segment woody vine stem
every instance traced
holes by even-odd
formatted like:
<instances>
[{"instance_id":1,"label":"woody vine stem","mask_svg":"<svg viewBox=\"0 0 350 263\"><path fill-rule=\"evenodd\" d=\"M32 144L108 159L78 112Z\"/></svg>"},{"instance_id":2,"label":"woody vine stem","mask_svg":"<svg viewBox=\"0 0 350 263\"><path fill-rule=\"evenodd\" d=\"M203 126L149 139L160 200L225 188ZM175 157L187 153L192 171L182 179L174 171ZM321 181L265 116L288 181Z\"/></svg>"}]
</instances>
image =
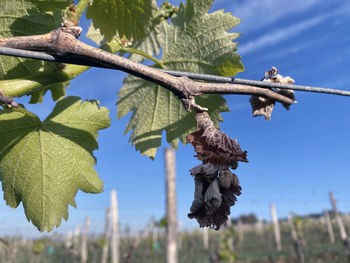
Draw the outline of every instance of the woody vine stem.
<instances>
[{"instance_id":1,"label":"woody vine stem","mask_svg":"<svg viewBox=\"0 0 350 263\"><path fill-rule=\"evenodd\" d=\"M83 61L91 61L117 69L155 83L171 91L183 102L186 109L192 109L202 111L206 110L194 102L194 97L203 94L244 94L257 95L272 99L272 100L291 105L293 100L285 96L268 89L260 88L246 85L232 84L206 83L195 82L185 77L175 77L156 69L137 63L133 62L128 59L88 45L82 42L77 39L81 32L81 27L63 27L42 35L29 36L5 38L0 39L0 46L18 49L47 52L53 54L73 58L77 58Z\"/></svg>"}]
</instances>

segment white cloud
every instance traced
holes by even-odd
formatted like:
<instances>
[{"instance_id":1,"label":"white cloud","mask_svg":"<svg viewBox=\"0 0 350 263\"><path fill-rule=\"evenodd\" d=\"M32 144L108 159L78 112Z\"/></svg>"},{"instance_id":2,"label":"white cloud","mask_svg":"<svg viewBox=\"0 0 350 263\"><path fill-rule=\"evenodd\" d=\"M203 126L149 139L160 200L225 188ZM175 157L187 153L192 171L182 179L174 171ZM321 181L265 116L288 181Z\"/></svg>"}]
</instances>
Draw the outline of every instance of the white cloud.
<instances>
[{"instance_id":1,"label":"white cloud","mask_svg":"<svg viewBox=\"0 0 350 263\"><path fill-rule=\"evenodd\" d=\"M329 17L329 14L324 14L292 25L285 28L280 29L276 31L268 33L244 45L239 48L239 54L244 55L258 50L263 48L267 46L271 46L276 43L286 39L294 36L318 24L322 23L325 19Z\"/></svg>"},{"instance_id":2,"label":"white cloud","mask_svg":"<svg viewBox=\"0 0 350 263\"><path fill-rule=\"evenodd\" d=\"M320 24L333 17L339 17L344 14L349 14L349 4L346 4L332 12L323 13L309 19L300 22L268 33L256 39L251 41L244 45L240 46L238 53L241 55L246 55L249 53L251 53L267 47L271 49L274 44L283 41L296 35L315 26Z\"/></svg>"},{"instance_id":3,"label":"white cloud","mask_svg":"<svg viewBox=\"0 0 350 263\"><path fill-rule=\"evenodd\" d=\"M242 20L242 23L238 26L241 33L251 32L273 23L281 18L292 14L301 13L308 10L318 4L325 1L323 0L245 0L242 5L242 1L217 0L214 5L216 5L224 8L228 11L233 11L233 15L236 16Z\"/></svg>"}]
</instances>

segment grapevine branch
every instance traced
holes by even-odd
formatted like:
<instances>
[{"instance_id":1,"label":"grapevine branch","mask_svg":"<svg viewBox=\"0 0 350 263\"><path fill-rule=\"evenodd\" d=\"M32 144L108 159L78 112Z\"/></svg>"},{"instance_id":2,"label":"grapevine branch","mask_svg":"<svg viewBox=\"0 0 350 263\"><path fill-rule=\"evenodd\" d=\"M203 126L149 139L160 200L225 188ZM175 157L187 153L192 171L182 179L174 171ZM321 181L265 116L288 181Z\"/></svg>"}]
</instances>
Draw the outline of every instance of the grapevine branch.
<instances>
[{"instance_id":1,"label":"grapevine branch","mask_svg":"<svg viewBox=\"0 0 350 263\"><path fill-rule=\"evenodd\" d=\"M296 85L261 81L246 79L206 74L179 71L163 69L158 69L161 71L173 76L178 77L187 77L191 79L194 79L206 81L211 81L219 83L223 83L238 84L258 87L267 88L274 88L294 90L310 92L321 93L345 96L350 96L350 91L333 89L301 85ZM42 60L52 62L63 63L87 66L103 68L113 69L115 68L97 62L76 58L68 58L64 56L54 55L49 54L35 51L30 51L21 49L17 49L5 47L0 47L0 54L10 56L27 58L31 59Z\"/></svg>"},{"instance_id":2,"label":"grapevine branch","mask_svg":"<svg viewBox=\"0 0 350 263\"><path fill-rule=\"evenodd\" d=\"M0 47L4 47L24 50L46 52L52 54L58 58L70 59L77 59L82 64L87 65L91 65L95 64L123 71L141 78L155 83L173 92L184 104L187 109L191 108L200 112L206 110L195 103L194 97L199 95L212 93L221 94L246 94L262 96L289 105L293 103L292 99L266 88L260 88L248 85L220 83L205 83L193 81L186 77L176 77L151 67L136 63L128 59L85 44L77 39L81 32L81 27L61 27L63 28L54 30L46 34L5 38L0 38Z\"/></svg>"}]
</instances>

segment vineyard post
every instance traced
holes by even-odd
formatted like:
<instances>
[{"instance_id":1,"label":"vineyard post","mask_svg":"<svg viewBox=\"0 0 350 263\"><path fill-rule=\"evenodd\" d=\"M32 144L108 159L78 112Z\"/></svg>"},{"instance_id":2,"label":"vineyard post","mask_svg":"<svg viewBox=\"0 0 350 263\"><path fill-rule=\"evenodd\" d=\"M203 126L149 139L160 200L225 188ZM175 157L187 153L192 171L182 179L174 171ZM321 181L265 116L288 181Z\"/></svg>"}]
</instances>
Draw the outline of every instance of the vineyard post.
<instances>
[{"instance_id":1,"label":"vineyard post","mask_svg":"<svg viewBox=\"0 0 350 263\"><path fill-rule=\"evenodd\" d=\"M166 179L166 195L167 217L166 231L167 235L167 244L166 263L177 263L177 220L176 187L176 171L175 150L172 148L165 148L165 157Z\"/></svg>"},{"instance_id":2,"label":"vineyard post","mask_svg":"<svg viewBox=\"0 0 350 263\"><path fill-rule=\"evenodd\" d=\"M333 213L334 211L335 216L339 229L341 238L345 247L346 253L349 258L350 258L350 245L348 237L344 227L342 219L339 214L337 207L335 198L333 193L331 191L329 194L331 203L333 208Z\"/></svg>"},{"instance_id":3,"label":"vineyard post","mask_svg":"<svg viewBox=\"0 0 350 263\"><path fill-rule=\"evenodd\" d=\"M227 241L228 245L228 248L231 253L234 249L234 243L233 236L230 236ZM232 226L232 222L230 218L229 218L227 222L227 226L230 230L230 234L231 232Z\"/></svg>"},{"instance_id":4,"label":"vineyard post","mask_svg":"<svg viewBox=\"0 0 350 263\"><path fill-rule=\"evenodd\" d=\"M156 248L156 247L158 244L158 227L154 224L153 223L152 230L152 243L154 248Z\"/></svg>"},{"instance_id":5,"label":"vineyard post","mask_svg":"<svg viewBox=\"0 0 350 263\"><path fill-rule=\"evenodd\" d=\"M299 263L304 263L304 257L301 246L300 240L299 240L297 232L293 221L292 214L288 214L288 222L290 226L291 230L291 234L293 241L293 242L297 256Z\"/></svg>"},{"instance_id":6,"label":"vineyard post","mask_svg":"<svg viewBox=\"0 0 350 263\"><path fill-rule=\"evenodd\" d=\"M107 263L109 247L110 233L110 217L111 211L110 207L108 207L106 208L105 221L105 231L103 247L101 263Z\"/></svg>"},{"instance_id":7,"label":"vineyard post","mask_svg":"<svg viewBox=\"0 0 350 263\"><path fill-rule=\"evenodd\" d=\"M263 236L264 232L264 227L262 219L259 217L257 222L256 223L256 230L258 235Z\"/></svg>"},{"instance_id":8,"label":"vineyard post","mask_svg":"<svg viewBox=\"0 0 350 263\"><path fill-rule=\"evenodd\" d=\"M277 214L275 204L272 203L270 206L270 211L273 225L274 231L274 235L276 247L277 251L278 251L282 250L281 239L280 229Z\"/></svg>"},{"instance_id":9,"label":"vineyard post","mask_svg":"<svg viewBox=\"0 0 350 263\"><path fill-rule=\"evenodd\" d=\"M8 251L9 255L8 254L9 258L7 262L14 262L16 258L17 254L20 250L20 245L18 240L13 240L15 241L11 244L11 248L9 252ZM34 258L33 257L30 259L34 259L35 260L34 261L38 259L38 255L35 255L34 253ZM33 246L33 241L32 244Z\"/></svg>"},{"instance_id":10,"label":"vineyard post","mask_svg":"<svg viewBox=\"0 0 350 263\"><path fill-rule=\"evenodd\" d=\"M139 230L135 230L133 234L134 237L133 248L137 248L140 243L142 239L141 235Z\"/></svg>"},{"instance_id":11,"label":"vineyard post","mask_svg":"<svg viewBox=\"0 0 350 263\"><path fill-rule=\"evenodd\" d=\"M244 233L243 224L241 219L239 219L237 225L237 230L240 243L241 242L243 242L244 238Z\"/></svg>"},{"instance_id":12,"label":"vineyard post","mask_svg":"<svg viewBox=\"0 0 350 263\"><path fill-rule=\"evenodd\" d=\"M202 231L203 239L203 247L204 249L208 249L209 247L209 231L208 227L204 227Z\"/></svg>"},{"instance_id":13,"label":"vineyard post","mask_svg":"<svg viewBox=\"0 0 350 263\"><path fill-rule=\"evenodd\" d=\"M112 263L119 263L119 259L120 255L119 250L119 222L118 207L117 196L117 192L116 190L112 190L110 194L111 204L112 224L112 236L111 241Z\"/></svg>"},{"instance_id":14,"label":"vineyard post","mask_svg":"<svg viewBox=\"0 0 350 263\"><path fill-rule=\"evenodd\" d=\"M332 225L328 211L329 210L324 210L324 217L327 228L328 233L331 245L332 244L336 241L335 240L334 231Z\"/></svg>"},{"instance_id":15,"label":"vineyard post","mask_svg":"<svg viewBox=\"0 0 350 263\"><path fill-rule=\"evenodd\" d=\"M350 215L349 214L345 214L345 218L346 224L348 228L349 232L350 230Z\"/></svg>"},{"instance_id":16,"label":"vineyard post","mask_svg":"<svg viewBox=\"0 0 350 263\"><path fill-rule=\"evenodd\" d=\"M141 234L141 239L144 239L148 237L150 232L150 230L152 226L152 218L151 218L144 229L142 235Z\"/></svg>"},{"instance_id":17,"label":"vineyard post","mask_svg":"<svg viewBox=\"0 0 350 263\"><path fill-rule=\"evenodd\" d=\"M72 231L68 231L67 235L66 233L65 242L65 246L67 249L71 249L73 246L73 233Z\"/></svg>"},{"instance_id":18,"label":"vineyard post","mask_svg":"<svg viewBox=\"0 0 350 263\"><path fill-rule=\"evenodd\" d=\"M84 234L82 238L81 249L81 261L82 263L86 263L87 261L88 254L87 245L88 245L87 242L89 230L90 224L90 218L88 215L85 219L84 232Z\"/></svg>"},{"instance_id":19,"label":"vineyard post","mask_svg":"<svg viewBox=\"0 0 350 263\"><path fill-rule=\"evenodd\" d=\"M80 226L76 227L76 228L74 232L73 245L73 254L76 256L78 256L80 252L79 247L81 236L81 226Z\"/></svg>"}]
</instances>

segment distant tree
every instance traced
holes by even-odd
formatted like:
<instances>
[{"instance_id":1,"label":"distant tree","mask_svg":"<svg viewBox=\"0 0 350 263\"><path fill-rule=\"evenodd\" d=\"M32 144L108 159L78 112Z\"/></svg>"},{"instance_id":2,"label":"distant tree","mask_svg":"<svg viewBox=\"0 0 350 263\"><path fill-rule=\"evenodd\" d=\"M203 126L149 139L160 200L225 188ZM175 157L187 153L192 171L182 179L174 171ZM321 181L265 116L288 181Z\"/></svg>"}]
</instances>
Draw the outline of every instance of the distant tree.
<instances>
[{"instance_id":1,"label":"distant tree","mask_svg":"<svg viewBox=\"0 0 350 263\"><path fill-rule=\"evenodd\" d=\"M240 216L236 218L232 218L231 220L233 224L237 224L240 219L242 223L247 224L254 224L258 222L258 220L257 216L253 213L245 215L240 215Z\"/></svg>"}]
</instances>

